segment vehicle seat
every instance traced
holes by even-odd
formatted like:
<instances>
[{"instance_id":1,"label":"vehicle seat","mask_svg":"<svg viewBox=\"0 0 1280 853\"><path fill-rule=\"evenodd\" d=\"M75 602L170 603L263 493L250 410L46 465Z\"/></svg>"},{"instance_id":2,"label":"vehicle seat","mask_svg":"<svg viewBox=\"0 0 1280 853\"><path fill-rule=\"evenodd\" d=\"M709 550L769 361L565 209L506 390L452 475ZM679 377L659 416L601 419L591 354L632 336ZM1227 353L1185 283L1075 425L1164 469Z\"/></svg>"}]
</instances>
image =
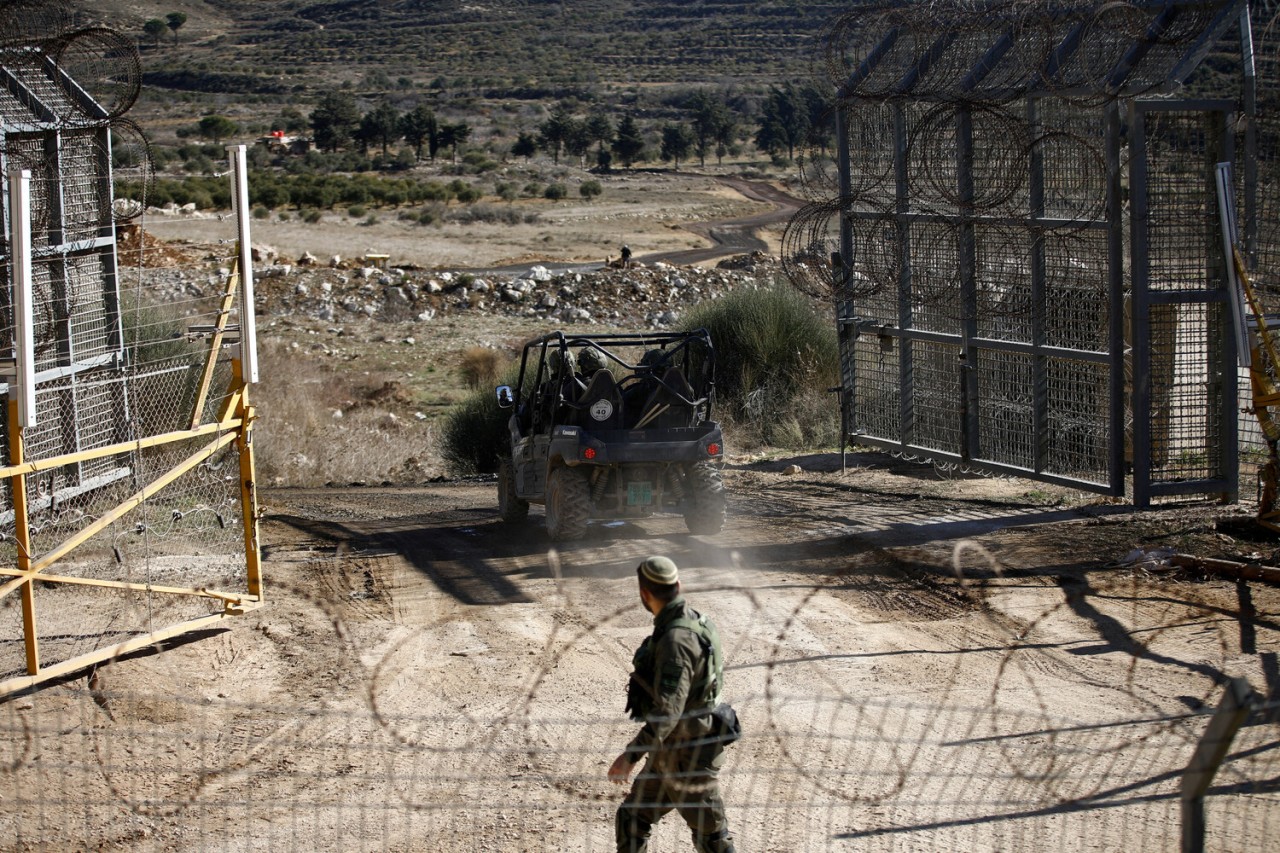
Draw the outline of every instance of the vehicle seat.
<instances>
[{"instance_id":1,"label":"vehicle seat","mask_svg":"<svg viewBox=\"0 0 1280 853\"><path fill-rule=\"evenodd\" d=\"M635 428L677 428L691 426L694 412L693 400L695 392L680 369L674 366L667 369L661 378L661 382L653 391L641 409Z\"/></svg>"},{"instance_id":2,"label":"vehicle seat","mask_svg":"<svg viewBox=\"0 0 1280 853\"><path fill-rule=\"evenodd\" d=\"M585 429L594 430L622 429L623 417L623 402L622 395L610 370L602 369L594 373L574 405L574 415L573 422Z\"/></svg>"}]
</instances>

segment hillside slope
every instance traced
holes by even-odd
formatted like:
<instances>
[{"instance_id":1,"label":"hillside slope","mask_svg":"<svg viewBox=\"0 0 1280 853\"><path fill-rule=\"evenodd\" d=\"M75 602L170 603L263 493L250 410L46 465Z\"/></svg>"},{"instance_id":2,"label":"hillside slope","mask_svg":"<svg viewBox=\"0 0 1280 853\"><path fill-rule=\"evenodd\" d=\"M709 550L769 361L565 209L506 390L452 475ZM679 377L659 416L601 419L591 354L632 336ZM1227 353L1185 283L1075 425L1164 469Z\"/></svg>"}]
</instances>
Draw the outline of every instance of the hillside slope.
<instances>
[{"instance_id":1,"label":"hillside slope","mask_svg":"<svg viewBox=\"0 0 1280 853\"><path fill-rule=\"evenodd\" d=\"M759 2L755 0L519 0L468 2L461 0L176 0L144 2L74 0L83 15L140 37L143 21L180 10L188 16L175 40L144 41L146 67L177 86L200 88L199 75L176 76L174 69L204 69L215 82L218 74L236 74L240 86L265 93L321 90L334 81L359 79L373 70L420 85L441 78L483 90L522 91L535 98L586 85L609 86L773 82L805 71L810 65L814 37L846 4L831 2Z\"/></svg>"}]
</instances>

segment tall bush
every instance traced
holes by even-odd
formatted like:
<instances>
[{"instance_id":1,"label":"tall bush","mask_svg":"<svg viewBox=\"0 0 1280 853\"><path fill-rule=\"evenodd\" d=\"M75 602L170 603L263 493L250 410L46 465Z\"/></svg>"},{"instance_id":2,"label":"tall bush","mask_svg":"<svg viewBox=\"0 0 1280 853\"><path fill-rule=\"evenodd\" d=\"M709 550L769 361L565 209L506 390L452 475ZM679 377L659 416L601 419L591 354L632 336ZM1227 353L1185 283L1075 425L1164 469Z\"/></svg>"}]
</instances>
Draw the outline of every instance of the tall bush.
<instances>
[{"instance_id":1,"label":"tall bush","mask_svg":"<svg viewBox=\"0 0 1280 853\"><path fill-rule=\"evenodd\" d=\"M710 333L716 356L716 391L721 413L735 426L735 439L739 444L756 443L796 449L829 445L839 440L839 412L837 400L825 390L838 382L838 345L832 324L819 305L780 280L760 289L739 289L716 301L703 303L684 317L683 326L687 329L706 328Z\"/></svg>"},{"instance_id":2,"label":"tall bush","mask_svg":"<svg viewBox=\"0 0 1280 853\"><path fill-rule=\"evenodd\" d=\"M456 404L445 419L441 439L441 454L450 470L456 474L495 473L499 459L510 452L510 439L508 427L511 410L499 408L494 387L480 387ZM503 375L500 382L514 387L519 377L519 364L515 363Z\"/></svg>"}]
</instances>

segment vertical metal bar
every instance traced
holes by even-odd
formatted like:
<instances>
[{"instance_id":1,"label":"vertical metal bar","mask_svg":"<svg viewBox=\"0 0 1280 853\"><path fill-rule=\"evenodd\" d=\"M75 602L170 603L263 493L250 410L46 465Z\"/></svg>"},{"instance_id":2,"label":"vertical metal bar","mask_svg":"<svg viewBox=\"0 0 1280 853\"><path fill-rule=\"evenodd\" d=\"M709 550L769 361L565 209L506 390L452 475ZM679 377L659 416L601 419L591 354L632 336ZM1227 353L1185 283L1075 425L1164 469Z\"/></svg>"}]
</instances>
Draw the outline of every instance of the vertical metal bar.
<instances>
[{"instance_id":1,"label":"vertical metal bar","mask_svg":"<svg viewBox=\"0 0 1280 853\"><path fill-rule=\"evenodd\" d=\"M1205 829L1204 797L1217 771L1223 762L1234 738L1249 713L1253 692L1245 678L1233 677L1227 683L1227 689L1181 778L1181 853L1204 853Z\"/></svg>"},{"instance_id":2,"label":"vertical metal bar","mask_svg":"<svg viewBox=\"0 0 1280 853\"><path fill-rule=\"evenodd\" d=\"M1226 481L1228 486L1220 495L1221 502L1232 503L1238 501L1239 453L1238 431L1239 427L1238 407L1239 385L1237 348L1247 350L1247 345L1232 333L1234 306L1238 305L1238 287L1233 288L1234 274L1233 247L1224 246L1211 217L1206 224L1205 245L1209 286L1225 297L1222 301L1208 303L1205 310L1208 346L1206 374L1211 380L1209 384L1206 417L1208 423L1217 423L1218 453L1209 448L1211 457L1217 459L1217 478ZM1205 115L1207 127L1206 197L1213 199L1218 187L1215 163L1234 161L1233 115L1213 110ZM1228 184L1228 192L1235 189Z\"/></svg>"},{"instance_id":3,"label":"vertical metal bar","mask_svg":"<svg viewBox=\"0 0 1280 853\"><path fill-rule=\"evenodd\" d=\"M16 381L17 389L10 388L11 399L16 395L17 405L17 422L22 429L36 425L33 289L32 278L31 189L31 174L30 170L14 169L9 175L10 264L13 305L13 320L17 366Z\"/></svg>"},{"instance_id":4,"label":"vertical metal bar","mask_svg":"<svg viewBox=\"0 0 1280 853\"><path fill-rule=\"evenodd\" d=\"M100 131L100 139L106 143L101 146L100 165L103 176L103 197L110 201L107 211L107 222L103 228L105 235L110 237L112 245L111 251L102 253L103 273L103 288L107 328L107 346L120 353L124 347L123 323L120 296L119 267L115 246L117 238L114 201L113 166L110 153L113 142L109 125ZM145 204L145 198L140 201Z\"/></svg>"},{"instance_id":5,"label":"vertical metal bar","mask_svg":"<svg viewBox=\"0 0 1280 853\"><path fill-rule=\"evenodd\" d=\"M1250 16L1250 4L1246 4L1240 14L1241 45L1243 74L1242 89L1242 103L1244 126L1244 150L1243 155L1244 187L1244 251L1250 269L1256 269L1258 244L1258 197L1257 82L1254 48Z\"/></svg>"},{"instance_id":6,"label":"vertical metal bar","mask_svg":"<svg viewBox=\"0 0 1280 853\"><path fill-rule=\"evenodd\" d=\"M834 271L837 278L837 288L835 296L836 319L841 375L841 386L838 396L841 413L841 453L843 466L844 450L851 428L848 403L856 393L857 366L856 359L856 330L845 318L852 319L853 306L849 293L849 276L853 265L854 245L849 210L852 182L847 111L851 107L843 102L838 102L835 111L838 178L840 238L840 268Z\"/></svg>"},{"instance_id":7,"label":"vertical metal bar","mask_svg":"<svg viewBox=\"0 0 1280 853\"><path fill-rule=\"evenodd\" d=\"M1220 233L1223 255L1226 260L1225 281L1229 294L1233 331L1239 367L1249 368L1252 362L1244 294L1233 261L1233 253L1239 242L1233 193L1232 163L1228 162L1218 162L1214 170Z\"/></svg>"},{"instance_id":8,"label":"vertical metal bar","mask_svg":"<svg viewBox=\"0 0 1280 853\"><path fill-rule=\"evenodd\" d=\"M1119 104L1113 100L1107 105L1104 117L1105 128L1106 210L1108 253L1108 292L1111 309L1108 333L1110 405L1108 431L1109 435L1108 450L1109 483L1111 494L1119 496L1125 492L1126 404L1127 398L1125 334L1126 310L1124 265L1126 256L1123 217L1121 160L1122 120Z\"/></svg>"},{"instance_id":9,"label":"vertical metal bar","mask_svg":"<svg viewBox=\"0 0 1280 853\"><path fill-rule=\"evenodd\" d=\"M1030 240L1032 311L1031 343L1034 351L1032 356L1033 470L1040 473L1047 470L1050 440L1050 427L1048 411L1048 360L1041 349L1047 344L1047 283L1044 228L1038 222L1045 214L1044 180L1044 153L1041 146L1033 144L1030 154L1029 217L1027 233ZM1031 140L1037 139L1042 129L1037 99L1028 98L1026 108L1027 124Z\"/></svg>"},{"instance_id":10,"label":"vertical metal bar","mask_svg":"<svg viewBox=\"0 0 1280 853\"><path fill-rule=\"evenodd\" d=\"M899 246L900 268L897 299L899 328L903 331L899 341L899 422L900 444L904 450L915 441L914 401L914 354L913 339L909 333L914 326L911 297L912 277L910 227L910 193L908 175L908 130L904 104L896 101L893 107L894 125L893 131L895 190L895 216Z\"/></svg>"},{"instance_id":11,"label":"vertical metal bar","mask_svg":"<svg viewBox=\"0 0 1280 853\"><path fill-rule=\"evenodd\" d=\"M241 291L240 322L240 352L244 372L243 379L248 384L256 384L258 380L258 364L256 344L256 319L254 297L254 285L250 231L250 209L248 188L247 147L243 145L229 146L233 184L231 192L238 230L238 250Z\"/></svg>"},{"instance_id":12,"label":"vertical metal bar","mask_svg":"<svg viewBox=\"0 0 1280 853\"><path fill-rule=\"evenodd\" d=\"M1148 156L1144 110L1136 102L1131 108L1129 147L1131 205L1130 209L1131 273L1132 418L1133 504L1142 509L1150 505L1151 449L1150 327L1148 233Z\"/></svg>"},{"instance_id":13,"label":"vertical metal bar","mask_svg":"<svg viewBox=\"0 0 1280 853\"><path fill-rule=\"evenodd\" d=\"M54 246L65 246L67 242L65 195L65 177L63 173L62 138L60 130L46 136L44 143L45 154L48 161L55 164L53 170L47 176L47 188L44 196L48 211L47 234L48 244Z\"/></svg>"},{"instance_id":14,"label":"vertical metal bar","mask_svg":"<svg viewBox=\"0 0 1280 853\"><path fill-rule=\"evenodd\" d=\"M8 415L9 464L20 465L24 460L23 430L36 424L34 333L31 253L31 174L30 170L14 169L9 175L10 269L16 364L14 380L9 387ZM17 570L26 571L30 568L31 548L27 493L27 474L18 474L11 479ZM27 670L31 676L39 672L39 654L33 583L28 581L21 586L21 595Z\"/></svg>"},{"instance_id":15,"label":"vertical metal bar","mask_svg":"<svg viewBox=\"0 0 1280 853\"><path fill-rule=\"evenodd\" d=\"M961 366L962 444L960 454L965 461L979 457L981 445L980 428L980 392L978 378L978 348L972 343L978 337L977 314L976 229L974 224L973 131L972 112L970 106L962 104L958 108L956 118L957 156L957 188L960 200L959 220L957 226L959 281L961 306Z\"/></svg>"}]
</instances>

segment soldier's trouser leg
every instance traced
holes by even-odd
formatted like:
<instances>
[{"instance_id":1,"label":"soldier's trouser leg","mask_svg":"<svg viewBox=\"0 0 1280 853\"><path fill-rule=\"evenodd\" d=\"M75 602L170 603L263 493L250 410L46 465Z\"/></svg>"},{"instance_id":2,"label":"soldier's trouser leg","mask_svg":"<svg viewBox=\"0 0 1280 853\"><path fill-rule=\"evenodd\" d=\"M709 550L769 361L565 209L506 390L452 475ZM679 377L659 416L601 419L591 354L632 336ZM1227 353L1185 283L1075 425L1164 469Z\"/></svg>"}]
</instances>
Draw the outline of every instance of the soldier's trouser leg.
<instances>
[{"instance_id":1,"label":"soldier's trouser leg","mask_svg":"<svg viewBox=\"0 0 1280 853\"><path fill-rule=\"evenodd\" d=\"M617 810L615 821L616 840L618 853L645 853L653 824L674 807L667 797L660 777L647 773L647 766L635 780L629 793Z\"/></svg>"},{"instance_id":2,"label":"soldier's trouser leg","mask_svg":"<svg viewBox=\"0 0 1280 853\"><path fill-rule=\"evenodd\" d=\"M734 853L734 847L720 793L718 778L713 774L695 774L685 778L680 792L675 795L676 808L691 830L694 846L698 853Z\"/></svg>"}]
</instances>

